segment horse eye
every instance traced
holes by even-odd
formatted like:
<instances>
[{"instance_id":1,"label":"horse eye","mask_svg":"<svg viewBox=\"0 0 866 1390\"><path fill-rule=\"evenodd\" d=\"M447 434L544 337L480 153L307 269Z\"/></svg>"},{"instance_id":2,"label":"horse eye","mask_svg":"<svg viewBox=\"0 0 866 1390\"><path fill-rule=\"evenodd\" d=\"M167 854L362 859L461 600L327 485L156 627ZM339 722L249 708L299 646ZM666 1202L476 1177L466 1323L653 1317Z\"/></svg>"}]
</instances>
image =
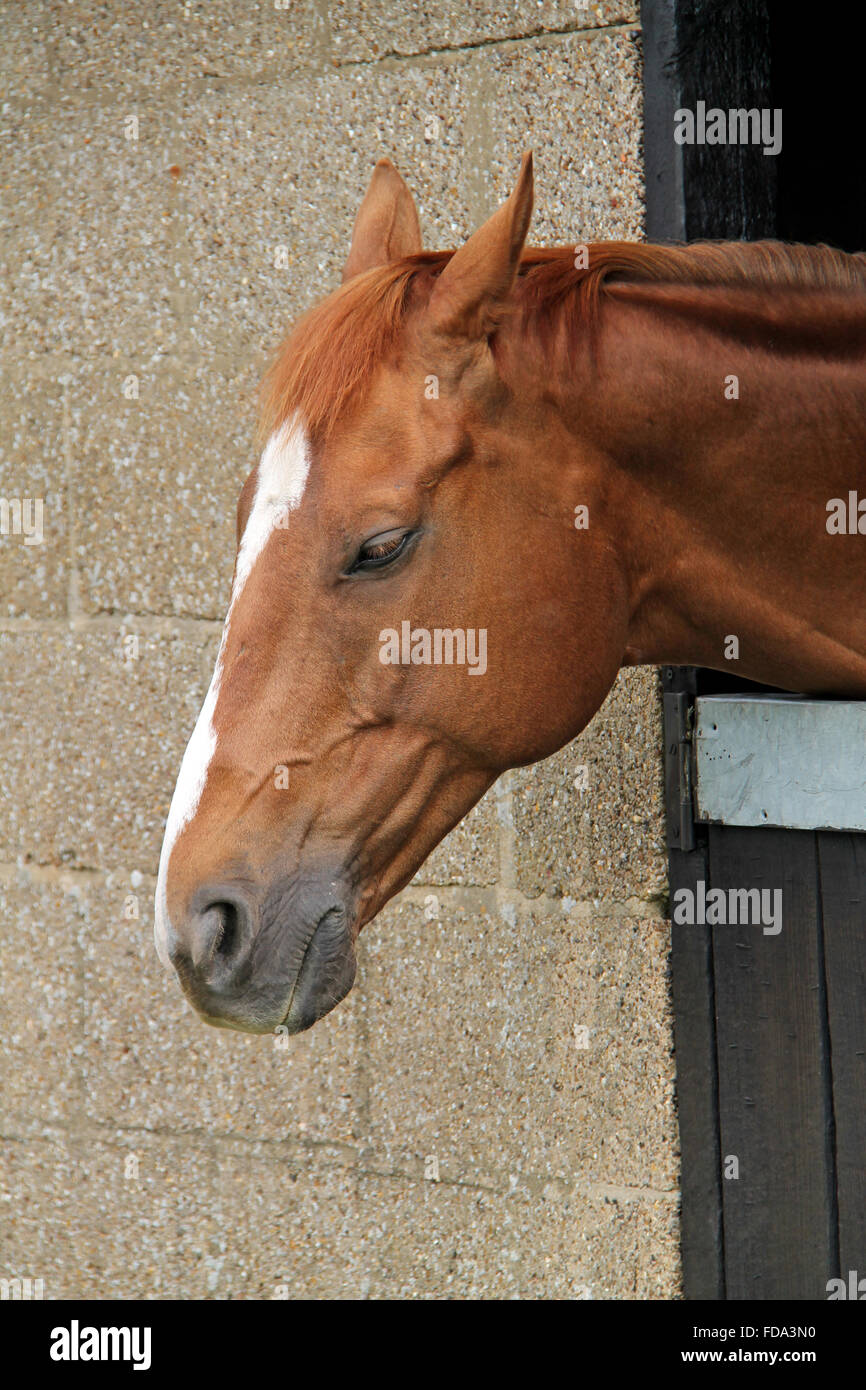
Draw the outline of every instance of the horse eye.
<instances>
[{"instance_id":1,"label":"horse eye","mask_svg":"<svg viewBox=\"0 0 866 1390\"><path fill-rule=\"evenodd\" d=\"M366 571L381 568L394 561L405 549L412 536L412 532L388 532L370 539L361 546L356 560L350 572Z\"/></svg>"}]
</instances>

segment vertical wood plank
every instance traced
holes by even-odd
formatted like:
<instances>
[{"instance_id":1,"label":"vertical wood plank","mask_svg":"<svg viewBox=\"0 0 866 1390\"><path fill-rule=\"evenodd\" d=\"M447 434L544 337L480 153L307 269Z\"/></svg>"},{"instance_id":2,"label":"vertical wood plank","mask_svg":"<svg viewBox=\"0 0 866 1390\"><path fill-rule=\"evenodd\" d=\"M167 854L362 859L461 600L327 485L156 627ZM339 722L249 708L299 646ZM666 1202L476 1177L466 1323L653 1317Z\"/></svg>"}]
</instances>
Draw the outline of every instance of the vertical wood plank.
<instances>
[{"instance_id":1,"label":"vertical wood plank","mask_svg":"<svg viewBox=\"0 0 866 1390\"><path fill-rule=\"evenodd\" d=\"M690 1300L718 1300L724 1298L717 1077L712 947L709 929L672 924L671 952L672 996L674 1015L677 1108L681 1157L681 1243L684 1297ZM669 837L669 877L671 897L682 887L694 891L698 881L707 877L706 830L698 827L696 847L687 853L677 846L682 812L682 754L675 731L667 718L664 726L674 741L665 747L665 788ZM664 667L661 673L665 700L678 693L694 696L694 668Z\"/></svg>"},{"instance_id":2,"label":"vertical wood plank","mask_svg":"<svg viewBox=\"0 0 866 1390\"><path fill-rule=\"evenodd\" d=\"M817 839L812 831L710 827L710 874L713 888L782 889L783 925L779 935L765 935L760 926L713 926L722 1164L730 1154L739 1161L739 1178L722 1180L726 1293L728 1299L824 1299L836 1256L835 1184L830 1069L819 914Z\"/></svg>"},{"instance_id":3,"label":"vertical wood plank","mask_svg":"<svg viewBox=\"0 0 866 1390\"><path fill-rule=\"evenodd\" d=\"M818 838L823 914L824 941L836 1147L836 1170L839 1234L839 1268L832 1272L846 1279L851 1270L866 1278L866 835L822 831Z\"/></svg>"},{"instance_id":4,"label":"vertical wood plank","mask_svg":"<svg viewBox=\"0 0 866 1390\"><path fill-rule=\"evenodd\" d=\"M724 1298L719 1128L712 946L709 928L673 924L671 952L677 1103L681 1157L681 1244L684 1298L691 1300L719 1300ZM689 854L675 849L669 852L671 895L681 888L695 890L698 880L707 878L705 852L701 846Z\"/></svg>"},{"instance_id":5,"label":"vertical wood plank","mask_svg":"<svg viewBox=\"0 0 866 1390\"><path fill-rule=\"evenodd\" d=\"M694 110L701 99L709 106L765 108L770 87L770 26L767 0L676 0L677 47L682 107ZM764 157L761 146L733 144L714 146L697 143L682 146L686 233L689 240L707 237L750 240L775 235L776 160Z\"/></svg>"}]
</instances>

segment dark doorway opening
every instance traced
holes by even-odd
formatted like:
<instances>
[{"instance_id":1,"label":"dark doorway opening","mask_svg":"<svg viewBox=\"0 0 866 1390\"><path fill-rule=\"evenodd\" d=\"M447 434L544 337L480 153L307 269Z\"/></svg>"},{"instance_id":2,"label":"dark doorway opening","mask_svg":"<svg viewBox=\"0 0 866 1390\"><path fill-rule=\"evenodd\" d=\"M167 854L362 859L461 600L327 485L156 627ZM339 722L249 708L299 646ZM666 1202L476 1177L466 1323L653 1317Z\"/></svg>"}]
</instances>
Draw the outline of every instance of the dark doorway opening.
<instances>
[{"instance_id":1,"label":"dark doorway opening","mask_svg":"<svg viewBox=\"0 0 866 1390\"><path fill-rule=\"evenodd\" d=\"M853 6L834 11L834 24L798 22L797 11L785 3L769 3L770 85L772 105L783 110L783 147L777 161L775 235L784 240L828 244L853 253L866 249L866 185L862 139L863 45L863 8Z\"/></svg>"}]
</instances>

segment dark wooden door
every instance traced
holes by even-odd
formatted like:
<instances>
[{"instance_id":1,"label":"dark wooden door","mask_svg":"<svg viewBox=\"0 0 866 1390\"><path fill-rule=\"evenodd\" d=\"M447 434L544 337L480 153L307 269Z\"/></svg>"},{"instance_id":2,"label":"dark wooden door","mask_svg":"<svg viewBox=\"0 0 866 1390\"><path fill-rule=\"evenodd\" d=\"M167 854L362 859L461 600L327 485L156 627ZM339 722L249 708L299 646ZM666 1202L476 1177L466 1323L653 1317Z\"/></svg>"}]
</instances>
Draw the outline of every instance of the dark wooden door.
<instances>
[{"instance_id":1,"label":"dark wooden door","mask_svg":"<svg viewBox=\"0 0 866 1390\"><path fill-rule=\"evenodd\" d=\"M694 802L691 709L699 676L680 667L665 670L671 898L687 888L698 900L714 889L780 892L780 930L768 933L751 923L709 925L672 923L672 962L678 1102L682 1156L684 1277L687 1298L827 1299L830 1279L866 1276L866 835L858 832L690 823L685 819Z\"/></svg>"}]
</instances>

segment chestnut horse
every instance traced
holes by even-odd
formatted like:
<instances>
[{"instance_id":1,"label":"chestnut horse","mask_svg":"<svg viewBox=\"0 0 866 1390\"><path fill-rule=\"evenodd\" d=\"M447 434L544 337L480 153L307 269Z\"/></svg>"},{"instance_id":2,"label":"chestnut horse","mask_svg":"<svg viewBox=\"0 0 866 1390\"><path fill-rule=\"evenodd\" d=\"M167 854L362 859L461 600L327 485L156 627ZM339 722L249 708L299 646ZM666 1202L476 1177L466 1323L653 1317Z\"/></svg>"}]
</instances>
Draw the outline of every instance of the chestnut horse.
<instances>
[{"instance_id":1,"label":"chestnut horse","mask_svg":"<svg viewBox=\"0 0 866 1390\"><path fill-rule=\"evenodd\" d=\"M379 162L359 212L342 285L300 321L275 360L264 392L264 453L240 493L233 591L212 683L183 760L167 823L158 881L155 931L158 948L203 1019L248 1031L304 1030L342 999L354 983L356 936L504 770L549 756L584 729L624 665L678 663L725 668L735 652L741 675L787 689L866 697L866 257L772 243L656 247L615 243L524 251L532 204L531 158L526 155L512 196L457 252L423 253L416 210L406 185L388 160Z\"/></svg>"}]
</instances>

